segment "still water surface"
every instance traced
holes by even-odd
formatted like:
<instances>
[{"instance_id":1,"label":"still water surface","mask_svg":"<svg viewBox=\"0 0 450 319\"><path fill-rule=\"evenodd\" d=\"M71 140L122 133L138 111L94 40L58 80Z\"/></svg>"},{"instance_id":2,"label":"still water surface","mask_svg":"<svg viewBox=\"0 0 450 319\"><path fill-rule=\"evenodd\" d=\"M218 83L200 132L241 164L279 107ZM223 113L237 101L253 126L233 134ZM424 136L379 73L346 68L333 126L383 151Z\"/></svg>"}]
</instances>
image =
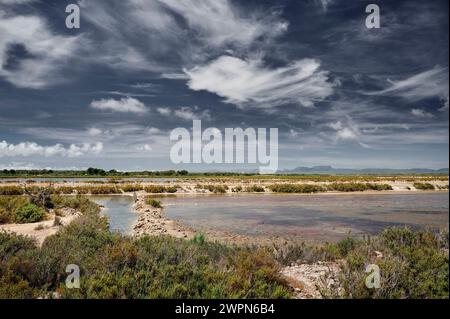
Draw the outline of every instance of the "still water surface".
<instances>
[{"instance_id":1,"label":"still water surface","mask_svg":"<svg viewBox=\"0 0 450 319\"><path fill-rule=\"evenodd\" d=\"M158 198L164 203L166 217L180 221L199 230L216 230L245 235L281 236L303 240L337 240L345 237L350 233L354 235L375 234L389 226L409 226L413 228L449 228L449 196L447 191L439 193L389 194L346 194L332 195L328 194L308 195L253 194L231 195L189 195L165 197ZM132 198L127 196L96 196L92 198L98 203L106 207L104 214L110 218L111 229L128 234L132 234L132 226L138 216L132 210Z\"/></svg>"}]
</instances>

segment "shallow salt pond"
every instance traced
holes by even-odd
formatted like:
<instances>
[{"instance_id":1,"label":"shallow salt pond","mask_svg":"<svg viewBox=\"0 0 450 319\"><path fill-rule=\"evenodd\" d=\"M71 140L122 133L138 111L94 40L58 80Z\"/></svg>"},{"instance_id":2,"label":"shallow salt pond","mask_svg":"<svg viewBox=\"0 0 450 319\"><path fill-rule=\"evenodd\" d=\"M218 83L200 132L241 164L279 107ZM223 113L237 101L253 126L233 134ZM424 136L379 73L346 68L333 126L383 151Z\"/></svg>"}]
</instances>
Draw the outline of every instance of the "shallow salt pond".
<instances>
[{"instance_id":1,"label":"shallow salt pond","mask_svg":"<svg viewBox=\"0 0 450 319\"><path fill-rule=\"evenodd\" d=\"M90 199L96 203L104 207L101 213L108 217L111 231L117 231L123 234L132 235L133 231L133 226L137 219L137 214L133 211L132 207L133 203L133 198L129 196L122 196L118 195L110 196L106 195L104 196L90 196Z\"/></svg>"},{"instance_id":2,"label":"shallow salt pond","mask_svg":"<svg viewBox=\"0 0 450 319\"><path fill-rule=\"evenodd\" d=\"M162 198L165 209L165 214L169 218L178 220L197 229L211 229L245 235L266 235L305 240L330 241L338 240L350 235L377 234L387 226L402 226L407 225L413 228L448 228L449 222L449 199L447 191L441 193L389 194L340 194L336 195L328 194L307 195L289 194L285 195L273 194L254 194L211 196L182 196Z\"/></svg>"},{"instance_id":3,"label":"shallow salt pond","mask_svg":"<svg viewBox=\"0 0 450 319\"><path fill-rule=\"evenodd\" d=\"M309 195L287 194L196 195L183 195L158 197L163 203L166 216L199 230L217 230L236 234L254 236L277 236L299 240L328 241L338 240L349 235L377 234L387 226L409 226L413 228L449 228L449 192L434 192L436 193L386 194L323 194ZM104 212L110 219L112 229L128 234L132 232L132 226L138 216L131 210L132 198L125 196L95 196L94 200L107 208Z\"/></svg>"}]
</instances>

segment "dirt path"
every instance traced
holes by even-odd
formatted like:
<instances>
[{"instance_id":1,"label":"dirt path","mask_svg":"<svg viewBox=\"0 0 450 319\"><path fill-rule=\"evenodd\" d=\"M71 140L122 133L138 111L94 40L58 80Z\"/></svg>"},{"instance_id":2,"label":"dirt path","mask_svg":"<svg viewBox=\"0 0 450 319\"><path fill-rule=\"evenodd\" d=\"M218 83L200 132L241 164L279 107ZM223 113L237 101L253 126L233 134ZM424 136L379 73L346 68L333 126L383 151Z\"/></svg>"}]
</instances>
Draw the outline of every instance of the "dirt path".
<instances>
[{"instance_id":1,"label":"dirt path","mask_svg":"<svg viewBox=\"0 0 450 319\"><path fill-rule=\"evenodd\" d=\"M51 219L44 221L35 223L19 224L8 224L0 225L0 231L8 232L30 237L36 240L36 241L40 247L45 239L49 236L56 234L61 227L69 224L79 216L81 215L80 213L75 211L71 209L63 209L64 213L64 216L58 217L60 222L55 225L55 215L52 215Z\"/></svg>"}]
</instances>

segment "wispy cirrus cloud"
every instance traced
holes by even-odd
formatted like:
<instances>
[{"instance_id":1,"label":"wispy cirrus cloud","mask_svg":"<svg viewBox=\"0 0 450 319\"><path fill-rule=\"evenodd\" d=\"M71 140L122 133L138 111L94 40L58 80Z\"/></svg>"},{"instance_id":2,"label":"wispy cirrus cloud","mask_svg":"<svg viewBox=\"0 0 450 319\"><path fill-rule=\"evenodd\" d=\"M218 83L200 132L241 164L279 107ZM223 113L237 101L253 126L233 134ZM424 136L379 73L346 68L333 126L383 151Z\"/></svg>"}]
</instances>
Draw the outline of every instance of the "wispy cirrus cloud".
<instances>
[{"instance_id":1,"label":"wispy cirrus cloud","mask_svg":"<svg viewBox=\"0 0 450 319\"><path fill-rule=\"evenodd\" d=\"M191 0L180 1L166 0L120 0L106 2L96 1L82 3L83 11L83 18L96 29L96 34L104 34L97 47L108 53L96 58L98 62L107 64L115 68L138 69L161 73L163 78L174 79L182 79L181 68L207 59L228 48L245 51L258 43L262 45L268 40L284 33L288 27L288 23L280 18L280 14L275 10L261 11L256 8L250 9L243 6L237 6L228 0L205 0L201 1Z\"/></svg>"},{"instance_id":2,"label":"wispy cirrus cloud","mask_svg":"<svg viewBox=\"0 0 450 319\"><path fill-rule=\"evenodd\" d=\"M254 41L263 36L268 37L275 36L280 34L287 30L288 25L286 22L275 19L276 15L269 15L261 13L257 13L249 14L233 6L229 0L205 0L203 1L191 0L180 1L176 0L160 0L170 9L184 18L191 29L195 30L199 33L202 40L210 45L218 47L228 44L235 43L246 46L251 45Z\"/></svg>"},{"instance_id":3,"label":"wispy cirrus cloud","mask_svg":"<svg viewBox=\"0 0 450 319\"><path fill-rule=\"evenodd\" d=\"M196 91L205 90L225 98L225 102L235 104L241 107L251 106L269 108L287 104L297 104L307 107L313 106L315 102L320 102L333 93L334 84L329 81L328 73L320 69L320 63L313 59L304 59L294 62L288 66L272 69L265 67L262 61L250 59L244 60L229 56L223 56L208 64L199 66L184 72L190 76L188 83L189 88Z\"/></svg>"},{"instance_id":4,"label":"wispy cirrus cloud","mask_svg":"<svg viewBox=\"0 0 450 319\"><path fill-rule=\"evenodd\" d=\"M372 92L365 92L369 95L382 95L399 96L411 100L420 100L425 98L436 97L443 99L448 99L449 91L448 84L449 86L448 68L440 67L437 67L414 75L406 79L394 81L389 79L390 86L383 90Z\"/></svg>"},{"instance_id":5,"label":"wispy cirrus cloud","mask_svg":"<svg viewBox=\"0 0 450 319\"><path fill-rule=\"evenodd\" d=\"M103 111L109 111L121 113L134 113L138 114L147 113L148 109L145 104L134 98L129 97L125 98L121 98L120 100L112 99L105 99L95 100L91 102L90 106L91 108Z\"/></svg>"}]
</instances>

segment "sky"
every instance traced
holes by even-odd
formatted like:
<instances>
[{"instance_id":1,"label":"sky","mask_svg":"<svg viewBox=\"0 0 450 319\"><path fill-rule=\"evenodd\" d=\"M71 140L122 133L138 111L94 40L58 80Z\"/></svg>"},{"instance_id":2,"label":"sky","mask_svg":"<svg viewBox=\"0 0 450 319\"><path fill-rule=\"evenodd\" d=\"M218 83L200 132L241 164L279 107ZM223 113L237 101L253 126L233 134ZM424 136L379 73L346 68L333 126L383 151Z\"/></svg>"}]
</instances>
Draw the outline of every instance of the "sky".
<instances>
[{"instance_id":1,"label":"sky","mask_svg":"<svg viewBox=\"0 0 450 319\"><path fill-rule=\"evenodd\" d=\"M170 159L170 132L177 127L192 129L192 120L202 120L202 128L279 128L279 169L288 169L300 166L330 165L337 168L447 168L449 147L448 0L421 1L273 0L85 0L78 1L26 0L0 0L0 169L85 169L89 167L125 170L186 169L192 171L232 170L237 171L255 169L254 164L174 164ZM80 29L66 28L66 6L71 3L79 4L81 14ZM380 28L367 29L365 8L372 2L380 7Z\"/></svg>"}]
</instances>

